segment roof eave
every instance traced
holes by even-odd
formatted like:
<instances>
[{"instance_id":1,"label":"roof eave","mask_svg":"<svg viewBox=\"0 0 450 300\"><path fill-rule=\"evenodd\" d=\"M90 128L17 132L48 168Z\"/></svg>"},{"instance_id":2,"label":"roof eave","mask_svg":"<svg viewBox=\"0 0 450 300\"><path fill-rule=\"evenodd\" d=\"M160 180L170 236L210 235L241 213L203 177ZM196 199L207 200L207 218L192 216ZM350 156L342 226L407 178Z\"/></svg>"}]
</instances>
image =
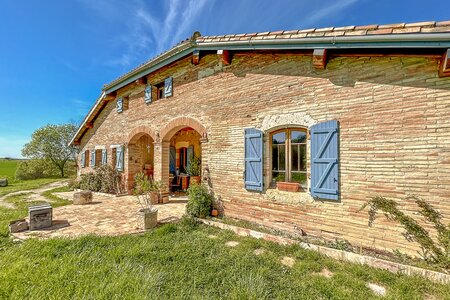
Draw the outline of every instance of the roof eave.
<instances>
[{"instance_id":1,"label":"roof eave","mask_svg":"<svg viewBox=\"0 0 450 300\"><path fill-rule=\"evenodd\" d=\"M200 42L190 41L179 45L173 48L126 75L104 86L102 93L88 114L83 121L70 143L71 146L78 138L87 121L106 95L119 89L150 73L155 71L191 53L196 50L263 50L292 49L312 49L316 48L339 49L378 48L450 48L450 32L443 33L420 33L361 36L336 36L284 39L255 39L232 41L206 42Z\"/></svg>"}]
</instances>

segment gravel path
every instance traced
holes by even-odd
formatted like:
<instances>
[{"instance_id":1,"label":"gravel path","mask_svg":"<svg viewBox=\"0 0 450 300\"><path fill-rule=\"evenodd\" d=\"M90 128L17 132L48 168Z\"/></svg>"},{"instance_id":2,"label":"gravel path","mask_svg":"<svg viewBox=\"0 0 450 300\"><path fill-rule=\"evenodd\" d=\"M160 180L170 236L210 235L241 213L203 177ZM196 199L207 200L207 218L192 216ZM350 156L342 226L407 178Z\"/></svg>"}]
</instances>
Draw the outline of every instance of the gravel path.
<instances>
[{"instance_id":1,"label":"gravel path","mask_svg":"<svg viewBox=\"0 0 450 300\"><path fill-rule=\"evenodd\" d=\"M26 193L27 194L28 194L26 198L23 200L31 202L32 201L36 201L40 200L47 201L47 199L46 198L42 196L42 193L52 189L64 186L68 183L65 179L64 181L53 182L53 183L48 184L36 189L27 190L23 190L10 193L0 197L0 206L1 206L14 209L15 208L14 204L5 201L7 197Z\"/></svg>"}]
</instances>

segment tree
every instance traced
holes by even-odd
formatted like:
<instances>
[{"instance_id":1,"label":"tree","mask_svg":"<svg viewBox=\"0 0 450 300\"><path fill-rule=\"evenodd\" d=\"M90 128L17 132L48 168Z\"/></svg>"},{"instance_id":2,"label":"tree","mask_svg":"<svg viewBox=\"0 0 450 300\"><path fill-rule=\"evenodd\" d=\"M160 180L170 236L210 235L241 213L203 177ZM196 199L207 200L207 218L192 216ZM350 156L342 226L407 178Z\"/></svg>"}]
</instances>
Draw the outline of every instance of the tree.
<instances>
[{"instance_id":1,"label":"tree","mask_svg":"<svg viewBox=\"0 0 450 300\"><path fill-rule=\"evenodd\" d=\"M22 151L22 156L34 159L47 159L58 168L62 177L64 177L64 168L67 162L74 159L76 155L76 148L68 144L78 128L73 124L51 125L50 124L36 130L32 135L31 141L25 145Z\"/></svg>"}]
</instances>

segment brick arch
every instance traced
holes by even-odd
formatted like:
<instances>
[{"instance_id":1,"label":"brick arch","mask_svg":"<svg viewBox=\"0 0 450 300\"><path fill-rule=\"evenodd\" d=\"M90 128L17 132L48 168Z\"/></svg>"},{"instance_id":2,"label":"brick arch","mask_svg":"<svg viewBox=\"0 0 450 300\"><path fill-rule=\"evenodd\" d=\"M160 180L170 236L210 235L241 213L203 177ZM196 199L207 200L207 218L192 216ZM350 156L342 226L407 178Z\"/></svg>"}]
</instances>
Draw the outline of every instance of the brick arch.
<instances>
[{"instance_id":1,"label":"brick arch","mask_svg":"<svg viewBox=\"0 0 450 300\"><path fill-rule=\"evenodd\" d=\"M142 125L133 129L128 135L128 139L127 139L129 144L133 144L136 143L139 138L146 134L150 136L154 142L156 139L156 135L154 131L150 128L146 126Z\"/></svg>"},{"instance_id":2,"label":"brick arch","mask_svg":"<svg viewBox=\"0 0 450 300\"><path fill-rule=\"evenodd\" d=\"M197 131L203 138L207 138L207 131L205 127L198 121L192 118L188 117L180 117L171 120L160 132L160 135L163 141L169 141L176 132L185 127L190 127Z\"/></svg>"}]
</instances>

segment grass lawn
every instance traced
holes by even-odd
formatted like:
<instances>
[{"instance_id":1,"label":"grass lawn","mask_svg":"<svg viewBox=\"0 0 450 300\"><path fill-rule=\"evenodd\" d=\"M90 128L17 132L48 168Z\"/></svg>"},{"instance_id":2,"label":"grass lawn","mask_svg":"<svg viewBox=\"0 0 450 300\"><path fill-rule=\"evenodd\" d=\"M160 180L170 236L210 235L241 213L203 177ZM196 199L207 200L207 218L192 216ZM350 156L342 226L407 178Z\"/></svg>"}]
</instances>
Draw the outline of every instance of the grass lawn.
<instances>
[{"instance_id":1,"label":"grass lawn","mask_svg":"<svg viewBox=\"0 0 450 300\"><path fill-rule=\"evenodd\" d=\"M0 159L0 178L8 178L9 184L7 187L0 187L0 197L13 192L24 190L28 190L38 188L46 184L62 180L59 178L48 178L25 180L15 180L15 173L18 165L21 160L15 159Z\"/></svg>"},{"instance_id":2,"label":"grass lawn","mask_svg":"<svg viewBox=\"0 0 450 300\"><path fill-rule=\"evenodd\" d=\"M23 193L21 194L15 195L7 197L6 201L14 204L16 208L12 209L0 206L0 252L7 246L11 245L11 241L9 238L8 225L10 221L18 219L23 218L27 215L28 211L28 206L38 204L42 203L38 201L28 202L24 202L24 198L29 194L27 193ZM62 187L50 190L43 193L44 197L52 201L52 207L56 207L64 205L70 204L70 201L60 198L51 193L69 191L68 187Z\"/></svg>"},{"instance_id":3,"label":"grass lawn","mask_svg":"<svg viewBox=\"0 0 450 300\"><path fill-rule=\"evenodd\" d=\"M15 177L15 173L20 160L14 159L0 159L0 178L8 178L9 181L13 181Z\"/></svg>"},{"instance_id":4,"label":"grass lawn","mask_svg":"<svg viewBox=\"0 0 450 300\"><path fill-rule=\"evenodd\" d=\"M75 239L28 240L22 243L13 243L7 236L7 222L25 216L29 203L24 203L25 194L8 197L7 201L15 203L17 209L0 208L0 299L180 299L222 299L374 299L378 298L365 286L369 283L382 284L387 290L386 299L450 299L450 285L436 284L419 277L409 277L363 266L336 261L296 246L283 246L262 240L238 236L231 232L185 222L164 225L143 235L132 235L117 237L101 237L91 236ZM52 192L63 191L67 188L57 188L43 195L54 201L53 206L66 205L68 201L55 197ZM284 266L280 261L286 257L294 259L293 267ZM234 247L226 246L230 240L240 243ZM331 274L329 278L320 274L325 270ZM261 252L257 256L255 250Z\"/></svg>"},{"instance_id":5,"label":"grass lawn","mask_svg":"<svg viewBox=\"0 0 450 300\"><path fill-rule=\"evenodd\" d=\"M365 285L370 282L379 284L387 288L387 299L421 299L425 297L436 297L431 299L445 299L450 297L450 287L432 283L422 278L399 275L362 266L335 261L297 246L282 246L269 242L246 237L239 237L232 233L203 225L196 226L182 223L165 225L143 235L133 235L118 237L99 237L91 236L75 239L29 240L21 244L10 246L0 252L0 298L31 299L170 299L176 298L197 299L271 299L275 298L316 299L371 299L376 297ZM279 262L285 256L295 259L293 268L285 266ZM334 274L329 278L319 275L325 268ZM224 244L228 241L240 242L236 247L229 247ZM264 254L254 255L255 249L264 249Z\"/></svg>"}]
</instances>

